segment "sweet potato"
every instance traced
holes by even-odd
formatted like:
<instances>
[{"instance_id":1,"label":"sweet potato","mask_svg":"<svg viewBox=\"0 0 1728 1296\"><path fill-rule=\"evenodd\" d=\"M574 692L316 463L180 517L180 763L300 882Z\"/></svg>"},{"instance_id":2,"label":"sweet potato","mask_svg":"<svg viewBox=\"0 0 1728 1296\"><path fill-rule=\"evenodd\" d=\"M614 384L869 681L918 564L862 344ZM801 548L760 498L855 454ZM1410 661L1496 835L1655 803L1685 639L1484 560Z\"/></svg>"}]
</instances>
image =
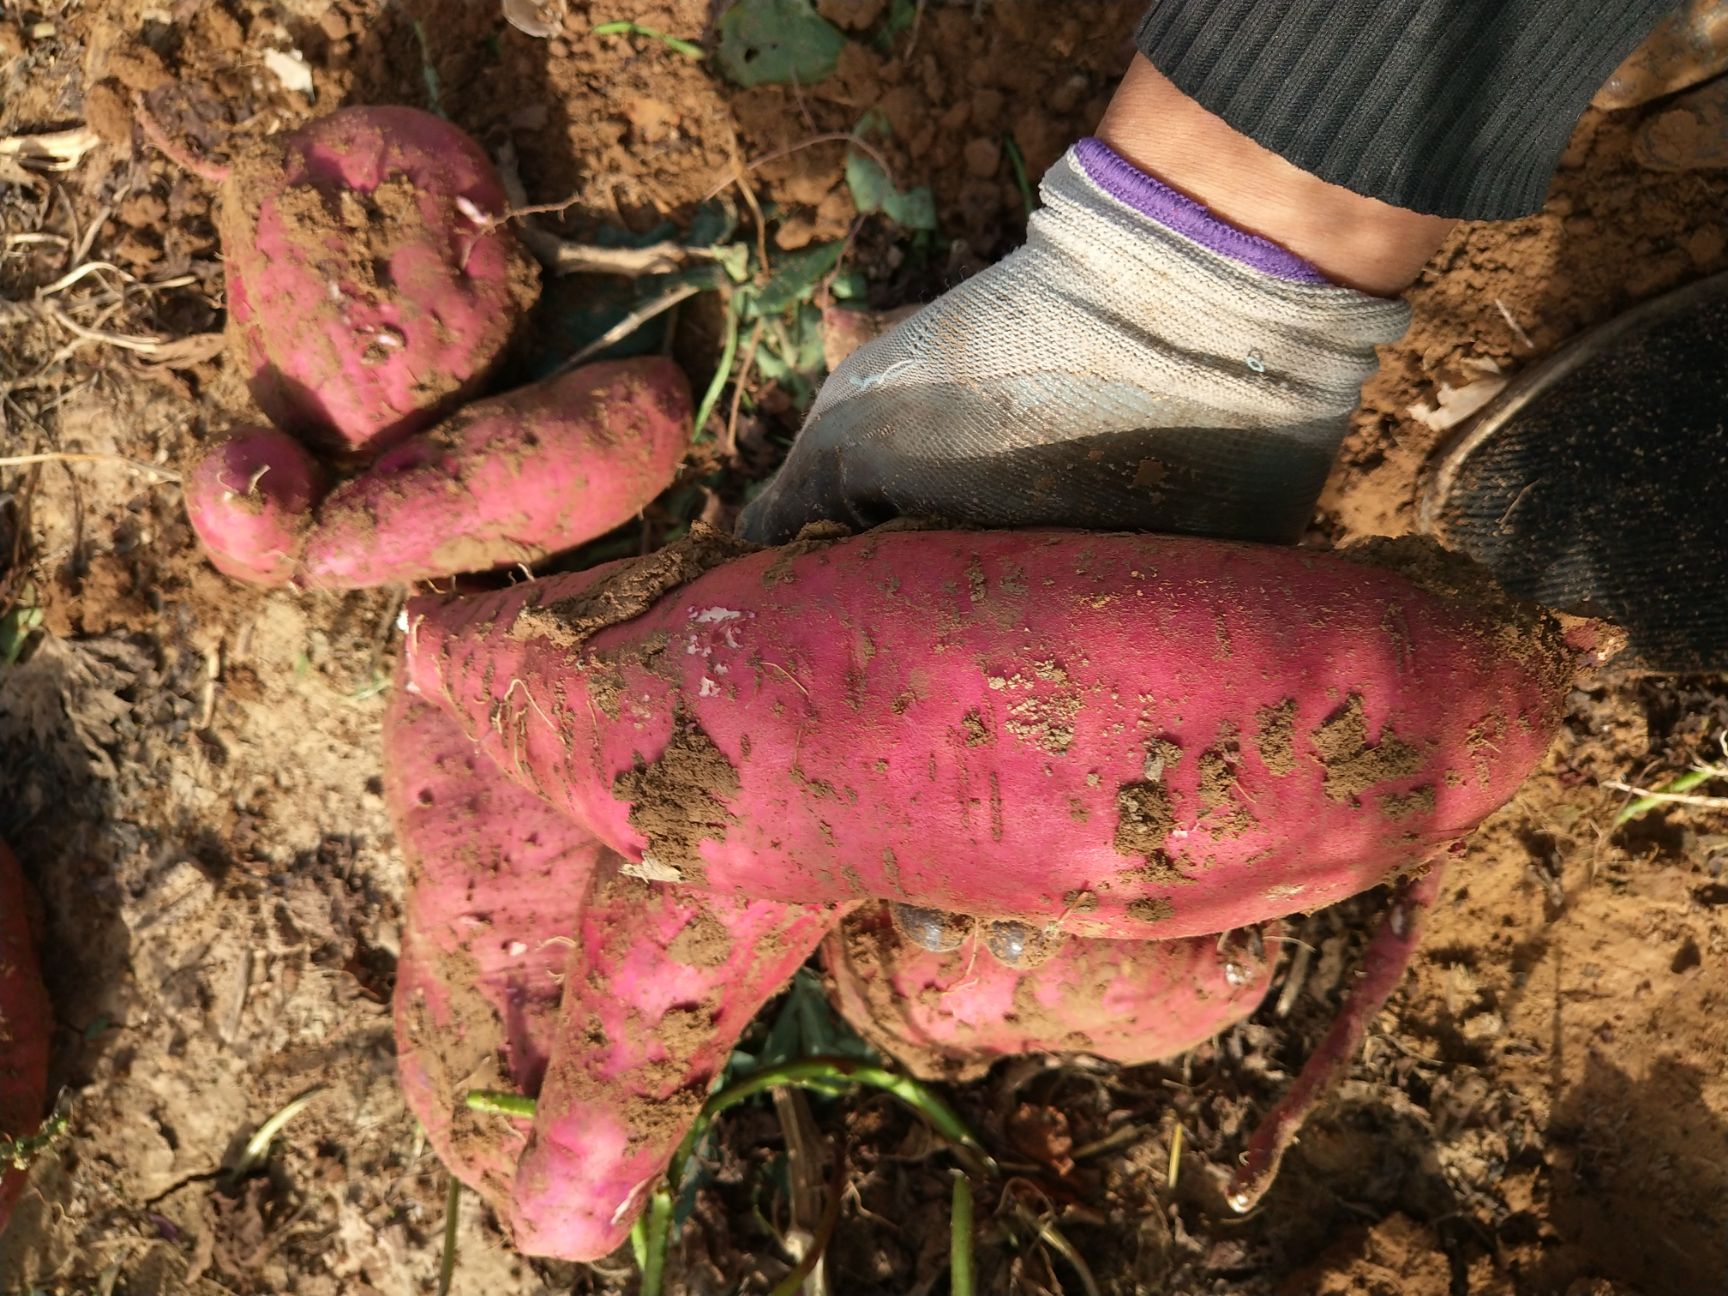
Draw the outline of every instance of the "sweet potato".
<instances>
[{"instance_id":1,"label":"sweet potato","mask_svg":"<svg viewBox=\"0 0 1728 1296\"><path fill-rule=\"evenodd\" d=\"M885 905L850 916L822 946L835 1006L859 1033L921 1077L953 1080L974 1078L1000 1057L1029 1052L1081 1052L1136 1066L1185 1051L1254 1012L1270 983L1275 960L1265 955L1265 930L1164 941L1065 940L1041 965L1023 970L1006 967L981 949L983 932L970 933L957 948L939 954L919 947L898 933Z\"/></svg>"},{"instance_id":2,"label":"sweet potato","mask_svg":"<svg viewBox=\"0 0 1728 1296\"><path fill-rule=\"evenodd\" d=\"M26 884L20 868L4 843L0 843L0 1141L36 1134L46 1108L50 1035L52 1025L50 1005L40 978L36 947L28 923ZM10 1162L0 1162L0 1233L26 1181L26 1172L10 1168Z\"/></svg>"},{"instance_id":3,"label":"sweet potato","mask_svg":"<svg viewBox=\"0 0 1728 1296\"><path fill-rule=\"evenodd\" d=\"M583 911L565 975L558 1035L541 1091L532 1140L519 1165L514 1210L516 1244L530 1254L589 1261L608 1254L625 1239L651 1182L663 1172L739 1038L764 1001L782 988L840 915L832 908L706 897L681 888L619 876L599 888Z\"/></svg>"},{"instance_id":4,"label":"sweet potato","mask_svg":"<svg viewBox=\"0 0 1728 1296\"><path fill-rule=\"evenodd\" d=\"M213 564L227 575L261 585L277 585L291 579L313 519L313 507L322 491L321 471L296 439L272 428L252 427L236 430L203 455L185 475L183 489L189 519Z\"/></svg>"},{"instance_id":5,"label":"sweet potato","mask_svg":"<svg viewBox=\"0 0 1728 1296\"><path fill-rule=\"evenodd\" d=\"M398 692L385 721L385 794L408 870L405 922L394 1000L399 1076L408 1102L446 1166L509 1220L516 1161L526 1141L527 1123L470 1112L462 1100L470 1088L504 1089L536 1096L552 1046L563 965L589 885L608 852L532 794L509 783L441 711Z\"/></svg>"},{"instance_id":6,"label":"sweet potato","mask_svg":"<svg viewBox=\"0 0 1728 1296\"><path fill-rule=\"evenodd\" d=\"M503 188L484 150L458 128L427 113L403 107L355 107L343 109L241 152L221 190L217 223L226 262L230 332L246 356L253 396L274 424L346 450L372 452L431 422L471 394L493 367L538 292L537 273L500 217L506 206Z\"/></svg>"},{"instance_id":7,"label":"sweet potato","mask_svg":"<svg viewBox=\"0 0 1728 1296\"><path fill-rule=\"evenodd\" d=\"M418 599L408 607L407 674L424 694L457 715L499 764L651 874L730 895L808 903L883 898L1112 938L1170 938L1222 931L1338 901L1432 857L1505 801L1547 749L1571 677L1572 655L1553 620L1437 564L1420 577L1344 557L1188 538L1039 531L976 533L899 531L744 555L692 578L703 540L647 561L470 598ZM1398 548L1379 556L1413 565L1418 554Z\"/></svg>"},{"instance_id":8,"label":"sweet potato","mask_svg":"<svg viewBox=\"0 0 1728 1296\"><path fill-rule=\"evenodd\" d=\"M386 720L386 797L409 868L406 922L395 997L399 1073L406 1097L446 1166L490 1202L526 1252L576 1259L595 1259L613 1250L630 1227L641 1185L662 1171L737 1039L763 1002L780 989L838 915L834 910L729 902L615 876L617 859L540 800L506 780L441 711L400 692ZM462 1099L473 1088L504 1089L540 1099L538 1134L516 1180L530 1124L468 1111Z\"/></svg>"},{"instance_id":9,"label":"sweet potato","mask_svg":"<svg viewBox=\"0 0 1728 1296\"><path fill-rule=\"evenodd\" d=\"M692 416L688 386L680 368L666 358L652 357L587 365L546 381L468 406L444 422L387 452L365 472L330 493L306 544L299 582L308 587L356 588L529 563L602 534L638 513L670 483L689 443Z\"/></svg>"}]
</instances>

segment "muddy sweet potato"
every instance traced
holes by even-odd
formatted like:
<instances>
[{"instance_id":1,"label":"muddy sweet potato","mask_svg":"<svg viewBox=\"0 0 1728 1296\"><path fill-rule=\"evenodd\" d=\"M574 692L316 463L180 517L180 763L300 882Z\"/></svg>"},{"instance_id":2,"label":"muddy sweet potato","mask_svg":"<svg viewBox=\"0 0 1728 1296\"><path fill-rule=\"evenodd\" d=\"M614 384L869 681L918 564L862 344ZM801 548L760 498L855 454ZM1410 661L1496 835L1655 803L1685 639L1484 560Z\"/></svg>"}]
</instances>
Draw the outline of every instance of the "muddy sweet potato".
<instances>
[{"instance_id":1,"label":"muddy sweet potato","mask_svg":"<svg viewBox=\"0 0 1728 1296\"><path fill-rule=\"evenodd\" d=\"M516 1162L526 1141L528 1123L472 1113L463 1103L467 1090L481 1088L537 1096L553 1042L564 962L589 885L608 852L536 797L507 782L444 713L399 692L385 720L385 795L409 874L394 1003L399 1077L407 1100L445 1166L509 1220Z\"/></svg>"},{"instance_id":2,"label":"muddy sweet potato","mask_svg":"<svg viewBox=\"0 0 1728 1296\"><path fill-rule=\"evenodd\" d=\"M518 1164L513 1228L518 1246L527 1253L577 1260L599 1259L623 1243L653 1181L662 1174L745 1028L768 998L779 991L841 915L832 908L704 896L683 888L618 876L596 889L581 916L566 971L557 1040L543 1082L530 1145Z\"/></svg>"},{"instance_id":3,"label":"muddy sweet potato","mask_svg":"<svg viewBox=\"0 0 1728 1296\"><path fill-rule=\"evenodd\" d=\"M1138 1066L1182 1053L1254 1012L1270 984L1275 960L1265 952L1267 929L1165 941L1066 940L1035 968L1009 968L981 949L982 931L972 931L953 949L935 953L903 938L883 905L853 915L823 943L834 1006L860 1034L920 1077L947 1080L975 1079L1000 1057L1033 1052L1080 1052Z\"/></svg>"},{"instance_id":4,"label":"muddy sweet potato","mask_svg":"<svg viewBox=\"0 0 1728 1296\"><path fill-rule=\"evenodd\" d=\"M662 1171L738 1038L763 1002L779 990L839 915L834 910L732 902L615 876L616 858L537 798L506 780L441 711L400 692L385 721L386 798L410 874L394 1005L399 1075L407 1100L451 1173L486 1197L526 1252L586 1261L609 1254L630 1229L644 1183ZM464 1095L479 1087L539 1098L535 1123L468 1111Z\"/></svg>"},{"instance_id":5,"label":"muddy sweet potato","mask_svg":"<svg viewBox=\"0 0 1728 1296\"><path fill-rule=\"evenodd\" d=\"M688 387L681 370L668 358L650 357L593 364L467 407L440 424L397 446L325 499L306 544L297 582L307 587L356 588L527 564L595 537L636 515L670 483L689 444L692 412Z\"/></svg>"},{"instance_id":6,"label":"muddy sweet potato","mask_svg":"<svg viewBox=\"0 0 1728 1296\"><path fill-rule=\"evenodd\" d=\"M501 182L482 148L454 125L416 109L387 106L346 108L241 151L221 189L217 221L226 265L230 332L245 357L252 394L273 423L346 451L371 453L434 420L472 393L494 366L538 292L537 273L500 217L507 206Z\"/></svg>"},{"instance_id":7,"label":"muddy sweet potato","mask_svg":"<svg viewBox=\"0 0 1728 1296\"><path fill-rule=\"evenodd\" d=\"M699 574L701 539L650 560L473 597L417 600L408 607L407 675L426 696L457 715L503 770L548 797L646 873L729 895L807 903L882 898L1111 938L1166 938L1218 932L1335 902L1435 856L1511 796L1548 747L1574 664L1557 624L1438 563L1416 576L1344 557L1187 538L1047 532L960 533L900 530L735 557ZM1417 553L1400 549L1379 555L1412 566Z\"/></svg>"},{"instance_id":8,"label":"muddy sweet potato","mask_svg":"<svg viewBox=\"0 0 1728 1296\"><path fill-rule=\"evenodd\" d=\"M322 491L322 471L295 438L273 428L255 427L236 430L204 454L185 475L183 489L189 519L214 567L231 577L263 585L279 585L291 579L313 520L313 509Z\"/></svg>"},{"instance_id":9,"label":"muddy sweet potato","mask_svg":"<svg viewBox=\"0 0 1728 1296\"><path fill-rule=\"evenodd\" d=\"M20 868L4 843L0 843L0 1143L36 1134L46 1109L51 1010L40 976L35 943L28 924L26 885ZM24 1171L11 1168L9 1162L0 1162L0 1234L27 1178Z\"/></svg>"}]
</instances>

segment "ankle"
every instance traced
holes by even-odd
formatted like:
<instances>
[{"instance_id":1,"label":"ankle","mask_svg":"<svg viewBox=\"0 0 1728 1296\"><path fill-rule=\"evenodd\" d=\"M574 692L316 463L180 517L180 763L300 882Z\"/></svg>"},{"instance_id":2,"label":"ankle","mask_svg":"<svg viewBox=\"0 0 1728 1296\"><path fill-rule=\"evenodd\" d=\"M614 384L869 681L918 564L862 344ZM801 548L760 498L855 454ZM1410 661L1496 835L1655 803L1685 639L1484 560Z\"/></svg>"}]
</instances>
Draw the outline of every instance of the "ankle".
<instances>
[{"instance_id":1,"label":"ankle","mask_svg":"<svg viewBox=\"0 0 1728 1296\"><path fill-rule=\"evenodd\" d=\"M1332 281L1377 295L1395 295L1413 281L1456 222L1401 209L1321 180L1241 134L1187 96L1138 54L1099 124L1096 135L1123 158L1206 207L1223 220L1281 246L1314 265Z\"/></svg>"}]
</instances>

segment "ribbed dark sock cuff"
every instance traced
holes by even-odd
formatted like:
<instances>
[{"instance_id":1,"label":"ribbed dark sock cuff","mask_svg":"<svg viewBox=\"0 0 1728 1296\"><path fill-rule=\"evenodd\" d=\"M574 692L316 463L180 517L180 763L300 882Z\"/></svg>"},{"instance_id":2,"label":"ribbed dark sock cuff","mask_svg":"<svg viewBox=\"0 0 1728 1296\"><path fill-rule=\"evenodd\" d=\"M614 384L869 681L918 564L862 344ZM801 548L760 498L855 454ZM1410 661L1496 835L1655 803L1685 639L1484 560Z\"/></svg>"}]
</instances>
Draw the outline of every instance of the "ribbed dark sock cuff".
<instances>
[{"instance_id":1,"label":"ribbed dark sock cuff","mask_svg":"<svg viewBox=\"0 0 1728 1296\"><path fill-rule=\"evenodd\" d=\"M1542 205L1561 152L1591 96L1651 28L1678 5L1676 0L1153 0L1137 32L1137 46L1177 87L1244 134L1322 179L1409 210L1468 219L1502 219L1528 214Z\"/></svg>"}]
</instances>

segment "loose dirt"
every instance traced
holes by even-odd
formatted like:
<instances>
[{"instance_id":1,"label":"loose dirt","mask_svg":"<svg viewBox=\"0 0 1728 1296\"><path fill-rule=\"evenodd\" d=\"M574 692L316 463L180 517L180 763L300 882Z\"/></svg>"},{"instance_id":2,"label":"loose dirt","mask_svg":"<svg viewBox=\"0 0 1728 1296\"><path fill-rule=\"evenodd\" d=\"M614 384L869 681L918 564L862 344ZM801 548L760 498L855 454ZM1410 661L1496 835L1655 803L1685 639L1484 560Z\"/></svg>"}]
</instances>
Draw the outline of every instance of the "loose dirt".
<instances>
[{"instance_id":1,"label":"loose dirt","mask_svg":"<svg viewBox=\"0 0 1728 1296\"><path fill-rule=\"evenodd\" d=\"M37 1167L0 1250L0 1292L430 1292L438 1265L445 1179L396 1090L389 1015L404 879L380 792L378 732L395 640L396 593L261 595L216 576L197 554L170 471L251 409L242 368L221 352L223 288L208 186L135 141L128 101L139 91L187 147L231 157L235 141L349 101L438 106L506 162L531 202L568 205L536 219L571 239L684 222L715 191L768 213L769 256L841 237L878 310L926 298L1017 244L1026 216L1007 140L1033 178L1094 121L1126 59L1138 4L929 3L879 47L885 3L820 0L853 35L835 75L817 84L740 91L656 39L590 34L612 20L707 41L713 16L704 0L570 2L554 38L526 37L480 0L116 1L0 14L1 134L89 125L93 144L70 171L0 190L0 367L3 452L76 451L96 460L0 469L0 613L36 606L42 621L26 657L0 669L0 825L43 899L56 1080L69 1097L69 1133ZM1728 681L1608 676L1578 690L1545 766L1452 864L1418 964L1254 1216L1232 1218L1219 1188L1240 1142L1326 1028L1377 908L1372 896L1289 924L1285 977L1253 1018L1169 1065L1124 1070L1082 1060L1015 1059L947 1093L1015 1174L1010 1189L980 1201L980 1284L992 1293L1079 1291L1077 1275L1024 1221L1054 1218L1107 1292L1689 1296L1718 1289L1728 1268L1728 839L1720 813L1675 806L1616 830L1613 779L1651 784L1711 756L1728 719ZM1638 112L1584 117L1541 214L1458 230L1412 291L1413 329L1383 354L1309 540L1328 545L1408 532L1443 390L1504 379L1632 303L1728 266L1728 174L1647 172L1631 156ZM847 1143L848 1195L827 1264L833 1291L943 1290L951 1164L922 1126L880 1095L811 1103L824 1138ZM730 1113L676 1257L673 1291L766 1291L785 1271L782 1128L765 1104ZM528 1262L509 1253L486 1209L469 1194L459 1210L456 1292L628 1292L635 1281L624 1256L593 1268ZM836 140L872 110L888 128L871 136L900 185L931 184L942 229L915 247L878 219L858 222ZM759 382L731 449L701 452L722 477L701 515L722 528L797 423L791 398ZM681 314L672 347L700 391L718 360L717 313L694 300ZM228 1175L262 1118L315 1089L260 1165ZM653 510L620 552L656 547L677 520ZM1288 745L1272 715L1252 740L1270 765ZM126 349L73 334L54 312L138 344ZM297 51L316 98L283 83Z\"/></svg>"}]
</instances>

